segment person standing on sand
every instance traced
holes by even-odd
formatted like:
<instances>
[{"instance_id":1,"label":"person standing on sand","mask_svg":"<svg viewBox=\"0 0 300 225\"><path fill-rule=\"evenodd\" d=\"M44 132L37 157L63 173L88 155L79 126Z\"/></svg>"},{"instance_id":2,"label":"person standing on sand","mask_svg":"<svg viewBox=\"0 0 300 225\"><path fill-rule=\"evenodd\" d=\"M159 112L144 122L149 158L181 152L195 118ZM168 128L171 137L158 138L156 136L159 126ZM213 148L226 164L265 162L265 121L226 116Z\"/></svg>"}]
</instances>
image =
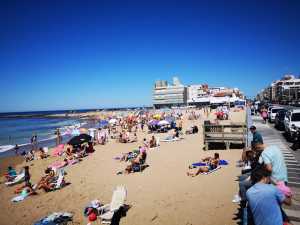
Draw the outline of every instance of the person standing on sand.
<instances>
[{"instance_id":1,"label":"person standing on sand","mask_svg":"<svg viewBox=\"0 0 300 225\"><path fill-rule=\"evenodd\" d=\"M37 146L37 136L38 135L34 134L33 135L31 138L31 140L32 150L36 150Z\"/></svg>"},{"instance_id":2,"label":"person standing on sand","mask_svg":"<svg viewBox=\"0 0 300 225\"><path fill-rule=\"evenodd\" d=\"M183 122L181 117L178 124L178 130L181 131L182 131L183 126Z\"/></svg>"},{"instance_id":3,"label":"person standing on sand","mask_svg":"<svg viewBox=\"0 0 300 225\"><path fill-rule=\"evenodd\" d=\"M142 120L141 123L141 129L143 133L144 130L144 120Z\"/></svg>"},{"instance_id":4,"label":"person standing on sand","mask_svg":"<svg viewBox=\"0 0 300 225\"><path fill-rule=\"evenodd\" d=\"M18 156L18 153L19 147L17 143L14 148L16 156L17 154Z\"/></svg>"},{"instance_id":5,"label":"person standing on sand","mask_svg":"<svg viewBox=\"0 0 300 225\"><path fill-rule=\"evenodd\" d=\"M60 143L61 144L62 139L61 134L59 129L58 127L55 133L57 137L56 138L56 145L57 147Z\"/></svg>"}]
</instances>

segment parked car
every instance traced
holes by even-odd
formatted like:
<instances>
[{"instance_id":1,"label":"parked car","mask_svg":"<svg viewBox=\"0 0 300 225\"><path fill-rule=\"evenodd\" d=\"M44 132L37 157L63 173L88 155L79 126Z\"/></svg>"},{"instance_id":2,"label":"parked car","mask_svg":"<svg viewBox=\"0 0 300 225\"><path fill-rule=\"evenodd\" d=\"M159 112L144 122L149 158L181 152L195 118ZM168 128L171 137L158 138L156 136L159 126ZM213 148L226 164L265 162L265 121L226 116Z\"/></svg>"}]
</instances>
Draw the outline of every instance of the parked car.
<instances>
[{"instance_id":1,"label":"parked car","mask_svg":"<svg viewBox=\"0 0 300 225\"><path fill-rule=\"evenodd\" d=\"M293 133L295 133L297 128L300 128L300 109L292 109L288 111L287 112L284 119L284 125L285 131L288 137L292 137L293 135Z\"/></svg>"},{"instance_id":2,"label":"parked car","mask_svg":"<svg viewBox=\"0 0 300 225\"><path fill-rule=\"evenodd\" d=\"M272 105L267 108L267 112L268 118L270 117L271 109L275 107L275 106Z\"/></svg>"},{"instance_id":3,"label":"parked car","mask_svg":"<svg viewBox=\"0 0 300 225\"><path fill-rule=\"evenodd\" d=\"M272 123L275 121L275 117L277 112L284 109L283 107L273 107L272 109L271 107L270 113L268 115L268 120L271 124Z\"/></svg>"},{"instance_id":4,"label":"parked car","mask_svg":"<svg viewBox=\"0 0 300 225\"><path fill-rule=\"evenodd\" d=\"M279 129L280 130L284 130L284 121L285 115L287 112L287 110L285 109L281 109L283 110L279 110L276 114L275 119L275 128Z\"/></svg>"}]
</instances>

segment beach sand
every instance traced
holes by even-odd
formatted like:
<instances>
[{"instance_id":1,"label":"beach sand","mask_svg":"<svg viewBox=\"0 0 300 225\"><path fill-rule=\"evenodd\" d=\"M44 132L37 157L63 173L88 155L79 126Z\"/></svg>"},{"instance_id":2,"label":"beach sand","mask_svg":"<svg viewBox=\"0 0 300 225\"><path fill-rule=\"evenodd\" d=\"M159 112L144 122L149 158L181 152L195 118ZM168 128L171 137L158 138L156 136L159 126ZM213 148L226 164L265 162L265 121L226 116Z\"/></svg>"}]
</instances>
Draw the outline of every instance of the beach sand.
<instances>
[{"instance_id":1,"label":"beach sand","mask_svg":"<svg viewBox=\"0 0 300 225\"><path fill-rule=\"evenodd\" d=\"M13 193L16 187L7 187L2 183L5 179L1 178L0 191L1 200L0 209L0 224L7 225L29 225L53 212L65 211L74 213L74 224L88 224L87 220L83 215L83 209L91 200L99 199L101 203L110 203L113 189L118 185L122 184L126 186L128 194L126 203L131 206L126 216L121 219L120 224L125 225L153 225L157 224L172 225L231 225L237 223L232 219L237 211L237 205L231 202L233 195L237 193L239 187L234 180L241 170L234 165L236 161L240 159L241 150L235 150L203 151L203 141L201 125L204 119L193 121L184 119L184 129L192 124L197 124L200 132L194 135L184 135L184 139L178 142L166 143L161 142L161 147L148 151L147 162L150 166L141 173L137 173L126 175L116 175L117 171L123 170L127 164L113 159L113 157L118 156L123 152L127 152L137 148L145 137L149 140L151 134L138 132L139 142L127 144L117 143L112 139L107 145L95 145L96 152L86 158L81 162L65 169L67 173L66 181L72 183L62 189L54 192L46 193L39 191L38 195L29 197L22 202L16 203L11 203L10 198L15 197ZM219 152L221 159L229 160L229 165L223 167L214 173L207 175L200 175L196 177L188 177L186 173L189 165L207 156L212 156L214 152ZM43 174L44 169L52 162L63 159L52 157L48 159L32 161L28 163L22 162L17 157L1 159L0 168L2 175L8 164L17 165L18 169L25 164L29 165L33 183L37 182ZM243 122L245 118L245 112L231 112L230 121ZM158 134L161 138L167 136L166 134ZM212 113L210 118L214 117Z\"/></svg>"}]
</instances>

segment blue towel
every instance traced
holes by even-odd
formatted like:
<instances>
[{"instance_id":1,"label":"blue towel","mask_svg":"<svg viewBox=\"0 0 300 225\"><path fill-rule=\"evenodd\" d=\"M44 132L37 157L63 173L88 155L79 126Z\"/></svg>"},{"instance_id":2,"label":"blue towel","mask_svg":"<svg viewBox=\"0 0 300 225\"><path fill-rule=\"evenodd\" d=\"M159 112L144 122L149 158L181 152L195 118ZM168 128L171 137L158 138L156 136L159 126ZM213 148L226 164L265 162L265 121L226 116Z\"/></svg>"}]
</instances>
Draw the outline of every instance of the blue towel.
<instances>
[{"instance_id":1,"label":"blue towel","mask_svg":"<svg viewBox=\"0 0 300 225\"><path fill-rule=\"evenodd\" d=\"M199 163L194 163L193 162L192 167L207 166L207 164L202 162L197 162ZM219 160L219 165L228 165L229 164L228 161L224 160Z\"/></svg>"}]
</instances>

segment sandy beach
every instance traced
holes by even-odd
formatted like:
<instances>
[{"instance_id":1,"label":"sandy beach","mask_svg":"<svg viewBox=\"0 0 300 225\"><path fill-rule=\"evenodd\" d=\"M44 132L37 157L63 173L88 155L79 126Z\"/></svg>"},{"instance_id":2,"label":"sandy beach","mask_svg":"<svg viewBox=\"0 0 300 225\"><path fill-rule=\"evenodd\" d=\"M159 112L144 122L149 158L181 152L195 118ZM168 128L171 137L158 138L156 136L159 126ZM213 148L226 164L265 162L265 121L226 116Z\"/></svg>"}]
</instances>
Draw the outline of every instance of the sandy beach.
<instances>
[{"instance_id":1,"label":"sandy beach","mask_svg":"<svg viewBox=\"0 0 300 225\"><path fill-rule=\"evenodd\" d=\"M53 212L64 211L74 213L74 224L87 224L88 220L83 215L83 209L91 200L99 199L101 203L110 203L113 189L118 185L125 185L128 191L127 204L131 206L126 216L121 219L120 224L125 225L154 225L158 224L171 225L231 225L237 223L232 219L237 211L237 205L231 202L233 195L237 193L238 186L234 180L241 170L235 166L235 162L240 159L241 150L217 150L203 151L202 127L204 116L199 120L188 120L185 116L183 126L184 130L194 124L198 125L200 133L191 135L183 135L184 139L180 141L169 143L162 142L160 147L148 151L147 162L150 166L142 172L126 175L116 175L117 171L123 170L127 164L113 159L114 157L137 148L141 144L144 137L149 140L152 135L145 132L138 131L138 143L117 143L111 139L107 145L95 145L95 153L85 158L80 163L66 167L65 171L67 172L66 181L72 183L58 191L46 193L38 190L38 195L31 196L19 203L11 203L11 199L14 195L15 186L11 187L6 187L2 176L0 185L1 205L0 224L7 225L29 225ZM219 152L221 159L229 160L229 165L223 167L216 172L208 175L200 175L196 177L188 177L186 173L189 165L207 156L212 156L214 152ZM25 163L19 157L1 158L0 169L2 175L8 165L12 165L19 169L25 165L29 165L33 183L37 182L43 174L44 169L52 162L64 159L63 158L53 157L42 160L37 160ZM230 113L230 121L242 123L245 119L245 111ZM162 139L168 134L155 134ZM210 119L215 116L211 112Z\"/></svg>"}]
</instances>

